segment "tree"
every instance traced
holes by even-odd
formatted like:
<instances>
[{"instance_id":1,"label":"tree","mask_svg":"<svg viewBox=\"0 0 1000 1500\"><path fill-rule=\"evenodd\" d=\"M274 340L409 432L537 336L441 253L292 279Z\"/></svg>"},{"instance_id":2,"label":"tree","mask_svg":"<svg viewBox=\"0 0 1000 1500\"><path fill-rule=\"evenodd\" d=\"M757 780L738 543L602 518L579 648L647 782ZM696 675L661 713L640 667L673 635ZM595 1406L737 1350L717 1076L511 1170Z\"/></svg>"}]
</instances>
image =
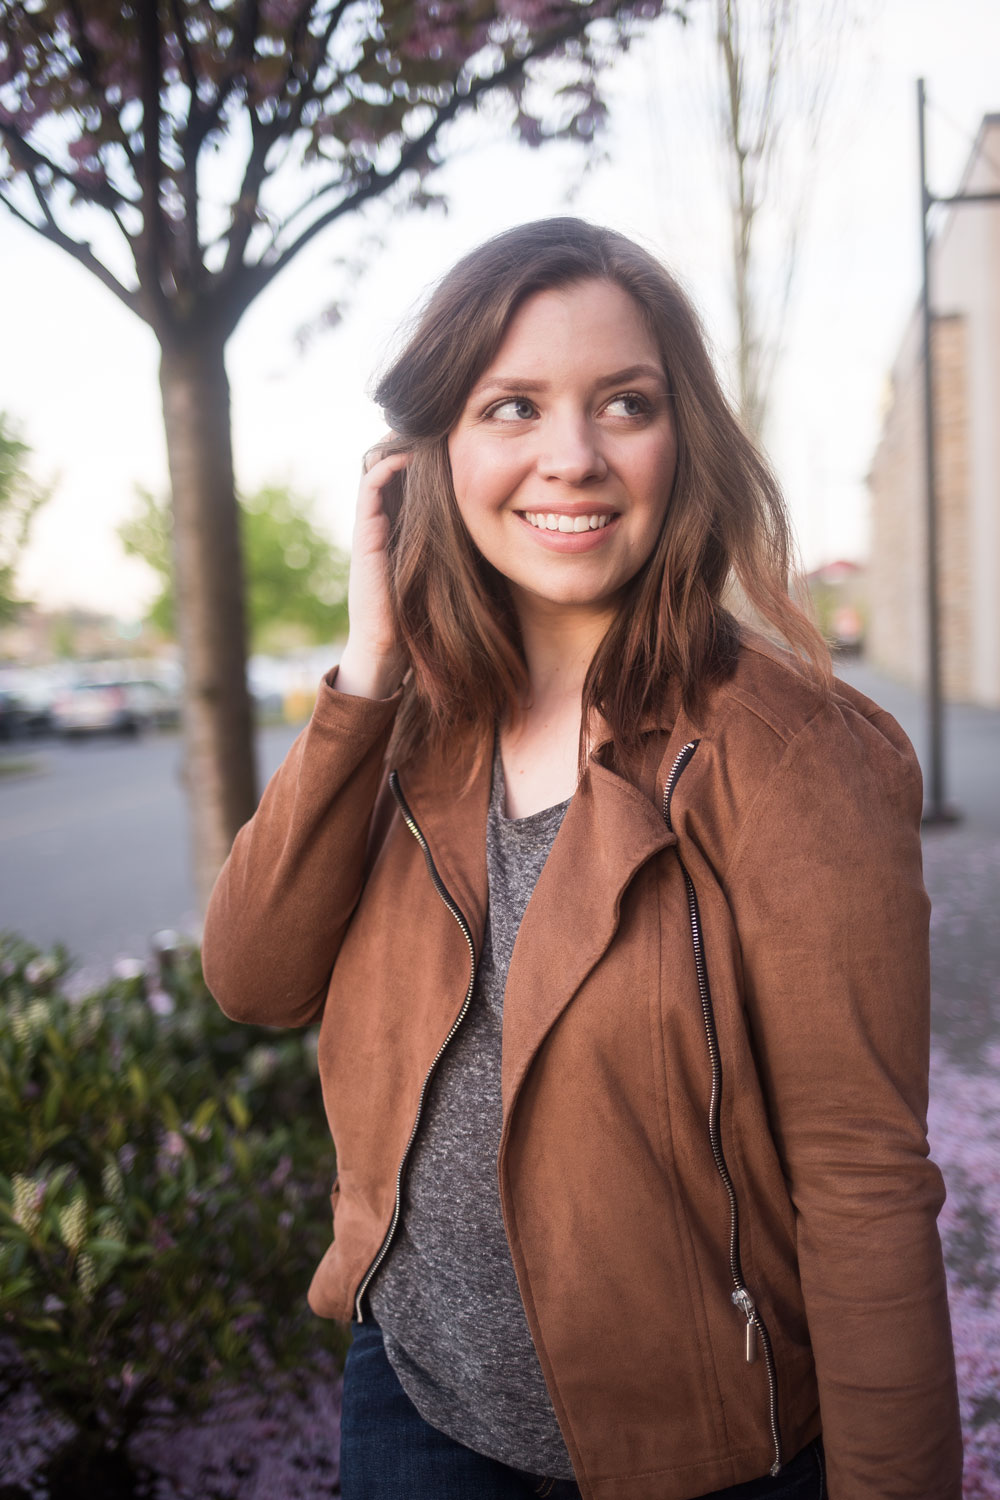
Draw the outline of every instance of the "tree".
<instances>
[{"instance_id":1,"label":"tree","mask_svg":"<svg viewBox=\"0 0 1000 1500\"><path fill-rule=\"evenodd\" d=\"M27 470L30 448L19 436L8 415L0 411L0 624L13 619L22 601L16 587L17 568L36 512L48 497L49 491L40 487L31 480Z\"/></svg>"},{"instance_id":2,"label":"tree","mask_svg":"<svg viewBox=\"0 0 1000 1500\"><path fill-rule=\"evenodd\" d=\"M630 37L635 22L667 7L659 0L217 0L0 0L0 197L14 216L72 256L151 327L161 347L160 376L172 493L179 629L185 669L185 727L197 887L203 900L236 830L254 808L255 794L245 673L244 617L224 346L248 306L316 235L382 194L417 206L428 199L425 177L443 157L449 123L490 94L511 100L515 129L531 145L557 135L588 142L601 120L599 70ZM546 96L536 85L533 63L559 58L559 88ZM219 178L227 172L234 182L228 201L220 201Z\"/></svg>"},{"instance_id":3,"label":"tree","mask_svg":"<svg viewBox=\"0 0 1000 1500\"><path fill-rule=\"evenodd\" d=\"M729 188L732 241L733 300L736 325L737 394L744 421L751 431L760 435L765 425L770 391L788 310L807 195L831 86L844 19L844 0L813 0L806 26L797 0L714 0L719 90L719 120ZM770 215L769 233L762 234L764 214Z\"/></svg>"},{"instance_id":4,"label":"tree","mask_svg":"<svg viewBox=\"0 0 1000 1500\"><path fill-rule=\"evenodd\" d=\"M290 638L323 645L347 633L347 556L313 526L309 504L283 486L267 486L239 504L242 548L245 560L248 626L252 649L264 651ZM161 588L148 613L147 619L168 636L176 633L176 613L172 558L172 519L169 505L140 488L136 510L117 530L126 552L145 561L159 578Z\"/></svg>"}]
</instances>

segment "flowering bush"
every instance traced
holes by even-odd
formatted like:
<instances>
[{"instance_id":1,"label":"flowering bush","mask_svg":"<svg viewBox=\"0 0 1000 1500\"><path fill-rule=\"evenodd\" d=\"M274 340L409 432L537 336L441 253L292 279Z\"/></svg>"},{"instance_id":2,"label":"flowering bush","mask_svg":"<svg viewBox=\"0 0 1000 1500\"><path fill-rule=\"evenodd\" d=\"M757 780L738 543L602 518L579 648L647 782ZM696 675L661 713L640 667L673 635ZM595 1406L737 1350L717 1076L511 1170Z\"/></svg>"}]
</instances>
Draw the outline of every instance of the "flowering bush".
<instances>
[{"instance_id":1,"label":"flowering bush","mask_svg":"<svg viewBox=\"0 0 1000 1500\"><path fill-rule=\"evenodd\" d=\"M195 951L182 949L154 982L135 964L98 991L73 1000L63 990L67 961L61 952L45 955L13 938L0 938L0 1318L49 1402L61 1408L96 1445L119 1447L151 1407L168 1398L189 1407L221 1382L307 1365L331 1344L331 1328L308 1314L303 1294L328 1236L332 1150L324 1127L312 1036L237 1027L223 1017L206 991Z\"/></svg>"},{"instance_id":2,"label":"flowering bush","mask_svg":"<svg viewBox=\"0 0 1000 1500\"><path fill-rule=\"evenodd\" d=\"M945 1176L948 1196L940 1221L947 1271L965 1446L964 1500L1000 1500L1000 1303L996 1294L1000 1285L1000 1118L997 1079L1000 1074L1000 1048L986 1049L982 1074L959 1069L938 1053L933 1058L930 1121L931 1149Z\"/></svg>"}]
</instances>

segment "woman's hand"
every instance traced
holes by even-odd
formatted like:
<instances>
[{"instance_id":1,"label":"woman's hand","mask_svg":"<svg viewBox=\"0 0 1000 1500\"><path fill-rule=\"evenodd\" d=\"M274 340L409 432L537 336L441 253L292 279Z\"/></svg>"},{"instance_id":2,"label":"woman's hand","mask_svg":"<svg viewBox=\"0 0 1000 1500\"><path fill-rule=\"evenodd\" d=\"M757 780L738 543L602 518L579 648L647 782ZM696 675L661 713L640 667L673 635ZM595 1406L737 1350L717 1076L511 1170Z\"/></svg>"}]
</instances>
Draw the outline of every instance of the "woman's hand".
<instances>
[{"instance_id":1,"label":"woman's hand","mask_svg":"<svg viewBox=\"0 0 1000 1500\"><path fill-rule=\"evenodd\" d=\"M391 696L400 685L406 670L406 660L395 632L389 593L387 545L392 524L383 503L383 490L393 476L406 467L411 454L403 452L380 457L377 447L367 462L359 491L352 545L348 593L349 635L340 663L336 685L339 692L376 699Z\"/></svg>"}]
</instances>

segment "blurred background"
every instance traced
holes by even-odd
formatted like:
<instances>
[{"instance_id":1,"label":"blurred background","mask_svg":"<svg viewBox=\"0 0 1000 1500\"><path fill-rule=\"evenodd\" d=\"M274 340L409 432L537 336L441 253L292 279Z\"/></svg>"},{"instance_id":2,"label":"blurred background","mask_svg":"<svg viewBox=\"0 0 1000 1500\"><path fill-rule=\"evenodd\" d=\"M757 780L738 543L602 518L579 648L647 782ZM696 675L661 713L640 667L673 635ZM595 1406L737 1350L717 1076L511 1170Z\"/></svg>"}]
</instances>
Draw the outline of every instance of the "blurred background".
<instances>
[{"instance_id":1,"label":"blurred background","mask_svg":"<svg viewBox=\"0 0 1000 1500\"><path fill-rule=\"evenodd\" d=\"M570 212L625 231L663 257L699 309L732 398L769 453L788 494L809 591L842 673L897 715L945 793L924 841L934 913L935 1031L942 1157L961 1134L954 1099L978 1100L980 1134L993 1131L1000 958L1000 205L1000 86L1000 6L989 0L708 0L593 7L542 2L347 6L279 0L260 6L258 35L240 38L240 6L186 4L187 37L164 25L159 45L162 159L151 187L142 133L144 10L90 1L81 38L56 2L0 10L0 925L44 949L64 943L76 965L65 982L80 994L198 932L203 898L228 840L301 724L346 632L347 553L361 456L384 428L365 390L436 276L487 235L531 218ZM973 1167L954 1145L956 1298L974 1465L967 1495L1000 1495L1000 1408L984 1347L1000 1345L980 1298L1000 1281L992 1222L998 1168ZM931 196L980 195L984 201L928 205L932 305L942 726L935 767L929 687L918 78L926 79L926 174ZM231 564L238 529L246 574L241 623ZM31 53L28 25L49 26L47 50Z\"/></svg>"}]
</instances>

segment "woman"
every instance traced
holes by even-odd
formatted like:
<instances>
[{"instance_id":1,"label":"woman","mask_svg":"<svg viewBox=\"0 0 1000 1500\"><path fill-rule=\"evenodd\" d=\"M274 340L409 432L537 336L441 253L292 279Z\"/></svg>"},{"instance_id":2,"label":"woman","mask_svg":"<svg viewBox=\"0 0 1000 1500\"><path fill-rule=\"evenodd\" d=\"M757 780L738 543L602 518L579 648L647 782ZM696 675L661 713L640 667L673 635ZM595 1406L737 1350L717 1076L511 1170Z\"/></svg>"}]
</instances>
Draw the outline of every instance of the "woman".
<instances>
[{"instance_id":1,"label":"woman","mask_svg":"<svg viewBox=\"0 0 1000 1500\"><path fill-rule=\"evenodd\" d=\"M620 1500L685 1500L696 1496L959 1500L961 1456L947 1306L936 1225L942 1181L926 1157L927 907L919 870L920 775L908 743L888 714L831 678L822 640L787 598L788 534L778 489L722 397L693 313L672 279L640 248L611 231L563 218L515 228L475 251L445 277L376 393L395 431L362 478L352 565L349 640L306 728L237 840L209 907L203 956L209 985L232 1017L291 1026L322 1018L318 1056L337 1159L333 1241L309 1292L316 1312L356 1324L344 1379L343 1496L476 1499L541 1494ZM723 600L734 585L792 653L739 626Z\"/></svg>"}]
</instances>

